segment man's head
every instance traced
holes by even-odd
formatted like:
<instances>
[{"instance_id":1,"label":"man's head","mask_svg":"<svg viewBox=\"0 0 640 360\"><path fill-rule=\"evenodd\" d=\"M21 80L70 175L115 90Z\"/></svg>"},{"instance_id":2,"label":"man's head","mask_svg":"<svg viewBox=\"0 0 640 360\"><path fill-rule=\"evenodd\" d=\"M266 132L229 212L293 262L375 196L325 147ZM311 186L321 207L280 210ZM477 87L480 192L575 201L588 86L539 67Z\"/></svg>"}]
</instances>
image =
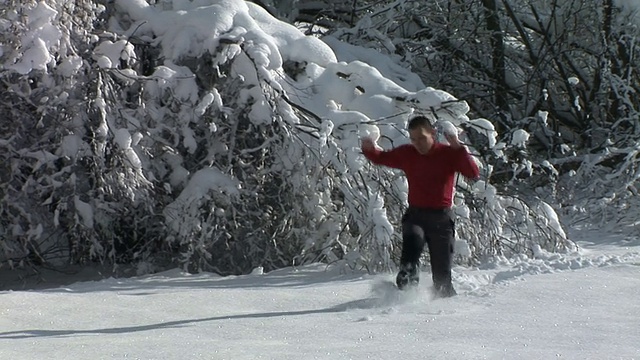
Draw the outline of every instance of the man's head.
<instances>
[{"instance_id":1,"label":"man's head","mask_svg":"<svg viewBox=\"0 0 640 360\"><path fill-rule=\"evenodd\" d=\"M409 120L408 127L411 142L418 152L423 155L429 152L429 151L435 142L436 134L436 130L429 120L423 116L416 116Z\"/></svg>"}]
</instances>

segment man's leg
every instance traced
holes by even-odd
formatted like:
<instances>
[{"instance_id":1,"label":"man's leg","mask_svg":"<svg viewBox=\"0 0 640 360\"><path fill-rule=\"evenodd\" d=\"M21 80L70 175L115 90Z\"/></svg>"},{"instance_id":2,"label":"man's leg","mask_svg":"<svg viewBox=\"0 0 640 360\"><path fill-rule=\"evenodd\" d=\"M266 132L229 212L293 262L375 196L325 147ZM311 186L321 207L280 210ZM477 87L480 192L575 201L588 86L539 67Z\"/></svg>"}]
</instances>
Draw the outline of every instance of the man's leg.
<instances>
[{"instance_id":1,"label":"man's leg","mask_svg":"<svg viewBox=\"0 0 640 360\"><path fill-rule=\"evenodd\" d=\"M403 222L403 242L400 271L397 276L396 281L397 286L401 289L410 284L417 284L419 280L419 260L425 245L425 239L424 230L416 222L413 215L409 211L405 216Z\"/></svg>"},{"instance_id":2,"label":"man's leg","mask_svg":"<svg viewBox=\"0 0 640 360\"><path fill-rule=\"evenodd\" d=\"M444 213L442 214L434 214L430 219L428 227L429 247L432 273L435 293L439 297L448 297L456 295L455 291L452 284L451 271L453 256L455 237L453 222L450 213Z\"/></svg>"}]
</instances>

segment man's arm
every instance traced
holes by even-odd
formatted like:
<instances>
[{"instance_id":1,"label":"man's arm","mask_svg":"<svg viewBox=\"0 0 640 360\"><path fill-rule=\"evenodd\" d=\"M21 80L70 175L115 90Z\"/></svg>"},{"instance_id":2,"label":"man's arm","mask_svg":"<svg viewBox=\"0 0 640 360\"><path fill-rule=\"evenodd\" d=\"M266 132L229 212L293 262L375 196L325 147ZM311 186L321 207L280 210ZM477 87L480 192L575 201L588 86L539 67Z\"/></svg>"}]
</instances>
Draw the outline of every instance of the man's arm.
<instances>
[{"instance_id":1,"label":"man's arm","mask_svg":"<svg viewBox=\"0 0 640 360\"><path fill-rule=\"evenodd\" d=\"M384 151L378 147L374 140L367 137L362 139L361 146L362 151L366 158L375 164L382 165L402 170L404 161L406 158L402 147L395 148L388 151Z\"/></svg>"},{"instance_id":2,"label":"man's arm","mask_svg":"<svg viewBox=\"0 0 640 360\"><path fill-rule=\"evenodd\" d=\"M454 158L455 170L464 176L470 179L475 180L479 179L479 170L477 165L471 156L463 145L459 141L456 135L450 134L445 133L445 137L450 144Z\"/></svg>"}]
</instances>

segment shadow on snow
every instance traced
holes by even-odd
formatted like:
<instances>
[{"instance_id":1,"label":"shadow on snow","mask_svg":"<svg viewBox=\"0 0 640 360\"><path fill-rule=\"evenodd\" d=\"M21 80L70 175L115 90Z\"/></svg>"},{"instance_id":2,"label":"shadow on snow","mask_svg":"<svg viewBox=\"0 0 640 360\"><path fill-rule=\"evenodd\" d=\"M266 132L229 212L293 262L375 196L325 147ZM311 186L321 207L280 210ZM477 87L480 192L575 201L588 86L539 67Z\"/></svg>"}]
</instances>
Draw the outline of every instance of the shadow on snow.
<instances>
[{"instance_id":1,"label":"shadow on snow","mask_svg":"<svg viewBox=\"0 0 640 360\"><path fill-rule=\"evenodd\" d=\"M213 321L269 318L310 315L314 314L337 313L353 309L372 309L380 305L380 299L374 298L369 298L351 301L328 308L293 311L273 312L244 314L220 316L197 319L178 320L154 324L136 326L82 330L25 330L0 333L0 339L20 339L44 337L63 337L83 335L116 334L122 334L171 328L179 328L199 323Z\"/></svg>"}]
</instances>

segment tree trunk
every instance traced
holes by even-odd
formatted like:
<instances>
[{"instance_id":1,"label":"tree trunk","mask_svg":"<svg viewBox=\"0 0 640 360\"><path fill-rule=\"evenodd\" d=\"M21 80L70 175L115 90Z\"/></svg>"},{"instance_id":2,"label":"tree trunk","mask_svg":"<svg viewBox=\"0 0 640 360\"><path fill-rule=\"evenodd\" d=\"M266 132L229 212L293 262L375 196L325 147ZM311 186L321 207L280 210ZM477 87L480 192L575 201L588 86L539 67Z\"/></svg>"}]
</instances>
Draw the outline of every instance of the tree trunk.
<instances>
[{"instance_id":1,"label":"tree trunk","mask_svg":"<svg viewBox=\"0 0 640 360\"><path fill-rule=\"evenodd\" d=\"M495 103L498 109L508 113L509 109L509 105L507 95L507 91L508 87L506 83L505 64L505 59L504 36L500 24L498 12L497 0L482 0L484 10L487 30L490 34L490 42L492 50L492 73L495 84Z\"/></svg>"},{"instance_id":2,"label":"tree trunk","mask_svg":"<svg viewBox=\"0 0 640 360\"><path fill-rule=\"evenodd\" d=\"M612 76L620 76L621 71L620 60L612 50L612 42L617 42L612 30L613 14L614 5L612 0L603 0L603 34L605 43L608 48L606 52L607 61L601 65L606 66L610 63L610 71ZM620 101L612 88L609 92L609 99L608 108L606 112L606 121L609 123L614 123L619 116ZM620 53L620 45L617 45L618 51Z\"/></svg>"}]
</instances>

